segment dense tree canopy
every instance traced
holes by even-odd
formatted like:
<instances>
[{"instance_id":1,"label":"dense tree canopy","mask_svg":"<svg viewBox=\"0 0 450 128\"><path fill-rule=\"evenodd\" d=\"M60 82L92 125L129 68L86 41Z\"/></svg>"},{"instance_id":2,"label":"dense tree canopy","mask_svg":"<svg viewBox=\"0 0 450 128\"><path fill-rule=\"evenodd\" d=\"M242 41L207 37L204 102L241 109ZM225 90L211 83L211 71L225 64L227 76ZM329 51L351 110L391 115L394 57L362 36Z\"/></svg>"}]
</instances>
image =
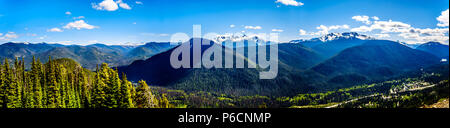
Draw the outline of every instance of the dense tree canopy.
<instances>
[{"instance_id":1,"label":"dense tree canopy","mask_svg":"<svg viewBox=\"0 0 450 128\"><path fill-rule=\"evenodd\" d=\"M136 88L131 82L127 80L126 75L122 75L122 78L119 77L117 70L109 68L107 64L103 64L97 69L95 73L83 68L73 60L67 59L52 60L50 56L48 62L44 64L34 58L31 64L31 70L27 71L25 68L25 61L17 58L12 66L9 64L9 60L5 59L3 64L0 65L0 107L3 108L137 108L165 108L170 106L165 95L161 96L154 96L145 81L140 81Z\"/></svg>"}]
</instances>

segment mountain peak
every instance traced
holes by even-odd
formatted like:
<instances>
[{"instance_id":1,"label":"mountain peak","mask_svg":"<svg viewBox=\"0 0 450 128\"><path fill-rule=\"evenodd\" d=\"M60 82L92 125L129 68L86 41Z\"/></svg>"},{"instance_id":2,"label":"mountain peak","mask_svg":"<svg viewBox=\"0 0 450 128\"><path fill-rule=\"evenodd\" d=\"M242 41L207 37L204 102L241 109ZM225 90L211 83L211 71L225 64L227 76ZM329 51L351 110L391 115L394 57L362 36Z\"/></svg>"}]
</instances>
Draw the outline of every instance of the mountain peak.
<instances>
[{"instance_id":1,"label":"mountain peak","mask_svg":"<svg viewBox=\"0 0 450 128\"><path fill-rule=\"evenodd\" d=\"M319 41L326 42L335 40L346 39L351 39L368 40L373 39L373 38L366 35L361 34L354 32L346 32L342 33L330 33L321 37L317 38L314 38L310 40L313 41Z\"/></svg>"},{"instance_id":2,"label":"mountain peak","mask_svg":"<svg viewBox=\"0 0 450 128\"><path fill-rule=\"evenodd\" d=\"M224 35L220 35L218 36L214 39L213 40L217 42L222 42L227 41L238 42L248 40L246 41L259 42L264 42L264 38L260 37L261 36L254 34L256 35L239 34L226 34Z\"/></svg>"}]
</instances>

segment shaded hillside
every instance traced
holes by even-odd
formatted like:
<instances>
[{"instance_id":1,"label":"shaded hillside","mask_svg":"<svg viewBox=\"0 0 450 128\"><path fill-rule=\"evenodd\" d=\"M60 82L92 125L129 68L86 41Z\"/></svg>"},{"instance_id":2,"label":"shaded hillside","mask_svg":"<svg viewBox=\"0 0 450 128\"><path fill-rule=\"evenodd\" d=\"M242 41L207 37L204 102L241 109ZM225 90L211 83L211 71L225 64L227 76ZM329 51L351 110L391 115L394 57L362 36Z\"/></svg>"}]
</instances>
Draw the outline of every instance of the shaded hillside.
<instances>
[{"instance_id":1,"label":"shaded hillside","mask_svg":"<svg viewBox=\"0 0 450 128\"><path fill-rule=\"evenodd\" d=\"M17 43L6 43L0 45L0 59L3 60L6 58L7 58L10 60L15 60L13 59L17 57L20 58L25 58L25 61L29 62L32 60L32 56L37 54L43 52L47 51L56 47L62 47L63 45L46 44L46 43L33 44Z\"/></svg>"},{"instance_id":2,"label":"shaded hillside","mask_svg":"<svg viewBox=\"0 0 450 128\"><path fill-rule=\"evenodd\" d=\"M450 46L446 45L436 42L430 42L421 45L416 48L419 50L424 51L432 54L440 58L449 58L449 47Z\"/></svg>"},{"instance_id":3,"label":"shaded hillside","mask_svg":"<svg viewBox=\"0 0 450 128\"><path fill-rule=\"evenodd\" d=\"M353 84L355 82L361 82L375 80L383 80L408 71L415 70L435 64L439 63L439 59L431 54L410 48L395 42L382 40L372 40L362 45L349 48L341 52L337 55L330 59L312 68L312 70L321 74L325 75L329 78L329 82L338 84L349 85Z\"/></svg>"},{"instance_id":4,"label":"shaded hillside","mask_svg":"<svg viewBox=\"0 0 450 128\"><path fill-rule=\"evenodd\" d=\"M345 32L343 33L331 33L317 38L313 38L309 40L293 40L289 42L291 43L295 43L300 44L306 47L308 47L315 51L319 54L324 58L326 59L330 58L345 49L365 43L366 41L373 40L373 38L366 35L364 35L354 32Z\"/></svg>"},{"instance_id":5,"label":"shaded hillside","mask_svg":"<svg viewBox=\"0 0 450 128\"><path fill-rule=\"evenodd\" d=\"M280 44L278 45L279 51L279 61L291 67L292 67L303 70L307 69L319 63L324 60L324 57L320 56L320 54L316 52L309 48L303 46L299 44L294 44L290 43L288 44Z\"/></svg>"},{"instance_id":6,"label":"shaded hillside","mask_svg":"<svg viewBox=\"0 0 450 128\"><path fill-rule=\"evenodd\" d=\"M95 47L73 46L68 46L66 47L58 47L48 51L41 53L37 54L37 56L40 60L47 61L49 56L56 59L63 58L69 58L74 60L82 64L82 66L92 70L99 64L104 63L108 63L114 65L116 65L123 62L120 61L123 61L121 56L116 54L111 53L103 52L99 50Z\"/></svg>"},{"instance_id":7,"label":"shaded hillside","mask_svg":"<svg viewBox=\"0 0 450 128\"><path fill-rule=\"evenodd\" d=\"M108 63L113 66L127 65L136 60L140 59L144 59L148 58L153 55L161 52L167 50L173 46L167 43L150 43L140 46L112 45L98 44L94 44L85 46L75 45L68 45L54 44L40 43L36 44L28 43L6 43L0 45L0 59L10 58L9 59L11 63L16 57L20 58L24 58L25 62L32 62L32 57L35 56L43 62L46 62L51 55L54 58L70 58L75 60L81 64L85 67L92 70L95 69L96 65L104 62ZM141 50L145 48L144 52L136 52ZM31 66L27 63L26 66L28 68Z\"/></svg>"},{"instance_id":8,"label":"shaded hillside","mask_svg":"<svg viewBox=\"0 0 450 128\"><path fill-rule=\"evenodd\" d=\"M119 55L123 56L127 54L132 50L136 48L138 46L130 46L114 45L97 44L91 44L93 45L89 45L85 47L94 47L98 49L100 51L113 54L118 55Z\"/></svg>"},{"instance_id":9,"label":"shaded hillside","mask_svg":"<svg viewBox=\"0 0 450 128\"><path fill-rule=\"evenodd\" d=\"M314 73L304 73L310 75L304 75L297 70L281 62L280 62L279 67L278 78L271 80L259 80L259 73L263 70L259 68L228 69L220 68L222 69L213 68L209 69L203 68L187 68L174 69L170 64L170 55L177 47L152 57L146 60L141 60L133 62L131 65L118 68L120 72L124 72L127 76L129 80L136 81L143 79L154 85L165 86L167 87L189 91L212 91L229 94L238 95L249 95L253 94L268 95L294 94L303 91L313 91L316 89L305 83L312 83L316 84L321 82L310 82L312 81L311 77L321 77L319 76L314 76ZM232 54L245 60L245 68L249 64L255 64L255 62L249 61L245 56L226 51L224 54ZM202 54L209 48L214 48L229 49L219 45L202 45ZM193 39L186 43L191 43L191 57L192 59L192 47ZM200 63L191 60L191 65Z\"/></svg>"},{"instance_id":10,"label":"shaded hillside","mask_svg":"<svg viewBox=\"0 0 450 128\"><path fill-rule=\"evenodd\" d=\"M151 42L146 44L135 48L129 52L128 52L126 56L131 58L129 59L132 60L137 60L146 59L152 56L157 54L168 50L178 45L172 45L169 43L163 43Z\"/></svg>"}]
</instances>

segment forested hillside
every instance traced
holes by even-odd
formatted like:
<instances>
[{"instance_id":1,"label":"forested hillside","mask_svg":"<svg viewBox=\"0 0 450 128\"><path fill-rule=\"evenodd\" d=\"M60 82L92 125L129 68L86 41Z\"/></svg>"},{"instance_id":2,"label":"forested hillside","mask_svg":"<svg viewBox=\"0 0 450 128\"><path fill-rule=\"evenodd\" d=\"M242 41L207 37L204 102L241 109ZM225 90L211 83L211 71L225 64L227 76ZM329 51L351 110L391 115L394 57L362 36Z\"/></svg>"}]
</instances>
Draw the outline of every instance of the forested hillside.
<instances>
[{"instance_id":1,"label":"forested hillside","mask_svg":"<svg viewBox=\"0 0 450 128\"><path fill-rule=\"evenodd\" d=\"M126 79L126 75L122 75L120 79L117 70L109 68L107 64L103 64L97 68L96 72L92 72L83 68L75 61L68 59L61 59L53 60L49 58L48 62L44 64L37 60L33 59L31 63L31 70L25 70L25 61L16 59L11 65L6 58L0 69L1 73L0 82L0 107L5 108L165 108L169 107L169 102L164 95L154 95L145 81L140 81L136 86Z\"/></svg>"}]
</instances>

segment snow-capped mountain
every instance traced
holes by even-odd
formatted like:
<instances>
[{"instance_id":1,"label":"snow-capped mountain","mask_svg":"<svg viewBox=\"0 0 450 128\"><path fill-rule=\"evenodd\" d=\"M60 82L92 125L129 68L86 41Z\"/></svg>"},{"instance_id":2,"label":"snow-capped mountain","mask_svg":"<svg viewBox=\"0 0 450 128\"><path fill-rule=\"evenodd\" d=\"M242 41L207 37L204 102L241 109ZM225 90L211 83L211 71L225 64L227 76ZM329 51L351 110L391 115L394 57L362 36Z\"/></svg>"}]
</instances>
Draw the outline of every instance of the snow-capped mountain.
<instances>
[{"instance_id":1,"label":"snow-capped mountain","mask_svg":"<svg viewBox=\"0 0 450 128\"><path fill-rule=\"evenodd\" d=\"M213 40L217 42L222 42L226 41L239 42L243 41L256 42L262 42L266 41L261 36L257 35L255 35L239 34L227 34L223 35L220 35L218 36L214 39Z\"/></svg>"},{"instance_id":2,"label":"snow-capped mountain","mask_svg":"<svg viewBox=\"0 0 450 128\"><path fill-rule=\"evenodd\" d=\"M371 40L376 39L369 36L361 34L354 32L346 32L342 33L332 33L325 35L321 37L313 38L308 40L306 39L292 40L288 43L304 43L302 44L309 43L321 43L328 42L336 40L347 39L348 41L348 39L352 40L356 39L361 40Z\"/></svg>"},{"instance_id":3,"label":"snow-capped mountain","mask_svg":"<svg viewBox=\"0 0 450 128\"><path fill-rule=\"evenodd\" d=\"M254 34L250 35L244 34L238 34L230 35L232 34L227 34L225 35L220 35L213 39L212 40L217 43L221 44L224 42L231 42L232 44L226 43L228 44L224 44L224 46L229 47L234 47L233 44L236 44L235 46L238 47L254 46L259 45L267 45L268 42L270 45L270 41L267 41L265 37L263 36L258 35Z\"/></svg>"},{"instance_id":4,"label":"snow-capped mountain","mask_svg":"<svg viewBox=\"0 0 450 128\"><path fill-rule=\"evenodd\" d=\"M354 32L346 32L344 33L331 33L324 36L318 38L314 38L309 41L317 41L326 42L335 40L346 39L355 39L366 40L375 39L371 37L366 35L361 34Z\"/></svg>"}]
</instances>

